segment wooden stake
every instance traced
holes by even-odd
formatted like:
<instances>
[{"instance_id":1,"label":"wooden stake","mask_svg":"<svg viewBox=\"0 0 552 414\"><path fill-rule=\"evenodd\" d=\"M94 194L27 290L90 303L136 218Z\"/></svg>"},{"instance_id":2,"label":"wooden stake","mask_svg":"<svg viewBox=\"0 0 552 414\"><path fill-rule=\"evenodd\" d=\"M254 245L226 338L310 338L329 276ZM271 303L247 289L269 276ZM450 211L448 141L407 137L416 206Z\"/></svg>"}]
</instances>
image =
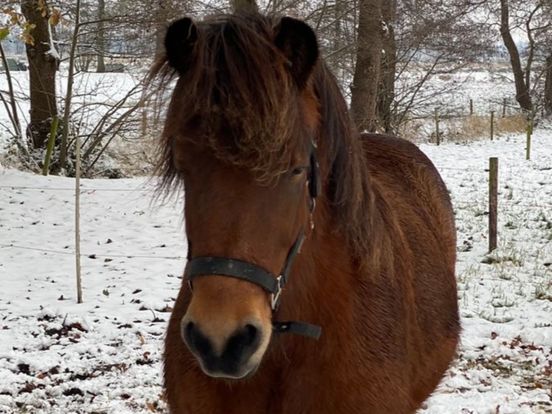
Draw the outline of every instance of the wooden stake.
<instances>
[{"instance_id":1,"label":"wooden stake","mask_svg":"<svg viewBox=\"0 0 552 414\"><path fill-rule=\"evenodd\" d=\"M490 140L493 141L494 137L494 119L495 111L491 111L490 129Z\"/></svg>"},{"instance_id":2,"label":"wooden stake","mask_svg":"<svg viewBox=\"0 0 552 414\"><path fill-rule=\"evenodd\" d=\"M502 116L502 118L505 118L506 114L507 99L505 98L503 98Z\"/></svg>"},{"instance_id":3,"label":"wooden stake","mask_svg":"<svg viewBox=\"0 0 552 414\"><path fill-rule=\"evenodd\" d=\"M80 143L79 134L77 133L75 138L76 152L75 182L75 248L76 270L77 300L79 304L83 302L82 297L81 271L80 250L80 184L81 164Z\"/></svg>"},{"instance_id":4,"label":"wooden stake","mask_svg":"<svg viewBox=\"0 0 552 414\"><path fill-rule=\"evenodd\" d=\"M474 111L473 103L473 99L470 99L469 105L470 115L470 116L473 115Z\"/></svg>"},{"instance_id":5,"label":"wooden stake","mask_svg":"<svg viewBox=\"0 0 552 414\"><path fill-rule=\"evenodd\" d=\"M492 156L489 160L489 253L496 249L497 245L497 217L498 195L498 158Z\"/></svg>"},{"instance_id":6,"label":"wooden stake","mask_svg":"<svg viewBox=\"0 0 552 414\"><path fill-rule=\"evenodd\" d=\"M438 145L440 145L440 140L439 121L439 115L438 108L435 108L435 125L436 143Z\"/></svg>"},{"instance_id":7,"label":"wooden stake","mask_svg":"<svg viewBox=\"0 0 552 414\"><path fill-rule=\"evenodd\" d=\"M531 154L531 142L533 130L533 119L529 118L527 126L527 133L526 152L526 160L530 160Z\"/></svg>"}]
</instances>

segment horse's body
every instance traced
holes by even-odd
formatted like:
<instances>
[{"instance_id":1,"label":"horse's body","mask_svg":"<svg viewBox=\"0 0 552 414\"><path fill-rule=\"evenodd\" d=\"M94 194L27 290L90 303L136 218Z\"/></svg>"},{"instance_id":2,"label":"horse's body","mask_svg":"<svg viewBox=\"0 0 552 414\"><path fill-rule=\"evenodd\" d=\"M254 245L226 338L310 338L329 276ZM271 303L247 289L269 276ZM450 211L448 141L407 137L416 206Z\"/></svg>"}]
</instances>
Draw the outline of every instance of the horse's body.
<instances>
[{"instance_id":1,"label":"horse's body","mask_svg":"<svg viewBox=\"0 0 552 414\"><path fill-rule=\"evenodd\" d=\"M323 185L313 218L316 228L308 234L301 252L293 263L292 274L275 317L281 320L300 319L318 324L324 329L319 342L296 336L272 335L257 370L247 378L231 381L206 375L205 366L198 364L198 353L190 351L182 339L183 320L188 321L192 301L207 297L202 305L194 304L193 322L215 321L219 328L212 335L227 328L219 313L235 314L229 303L239 302L242 308L248 296L258 293L246 282L218 276L205 277L192 291L184 284L176 301L166 337L165 380L169 405L173 414L344 414L413 413L437 386L454 355L459 332L455 278L455 229L451 204L445 187L432 163L411 143L394 137L370 135L360 137L349 128L343 100L325 69L320 65L312 70L312 95L308 94L303 115L307 124L318 123L316 140ZM205 223L231 221L234 192L220 190L216 200L224 204L224 219L201 216L186 217L193 244L192 254L222 254L253 259L276 273L286 250L278 253L274 262L250 251L259 243L250 243L240 251L232 246L242 244L243 234L224 244L219 233L202 241L200 235L215 232L205 228ZM220 188L233 187L242 175L225 165L208 170L206 159L218 166L218 161L201 151L192 157L206 169L206 189L198 190L192 182L186 201L188 208L195 209L198 198L209 197L209 183L224 182ZM187 86L185 78L176 89L165 132L167 138L182 133L179 116L174 107ZM186 150L180 141L169 138L171 146L166 156L175 168L194 160L180 161ZM349 226L356 217L370 223L365 232L354 233L369 238L371 242L361 241L352 246ZM241 206L247 206L249 190L243 190ZM240 222L239 229L248 229L248 222ZM241 293L241 298L232 297L231 291ZM357 190L348 194L347 186ZM314 95L318 101L310 107Z\"/></svg>"}]
</instances>

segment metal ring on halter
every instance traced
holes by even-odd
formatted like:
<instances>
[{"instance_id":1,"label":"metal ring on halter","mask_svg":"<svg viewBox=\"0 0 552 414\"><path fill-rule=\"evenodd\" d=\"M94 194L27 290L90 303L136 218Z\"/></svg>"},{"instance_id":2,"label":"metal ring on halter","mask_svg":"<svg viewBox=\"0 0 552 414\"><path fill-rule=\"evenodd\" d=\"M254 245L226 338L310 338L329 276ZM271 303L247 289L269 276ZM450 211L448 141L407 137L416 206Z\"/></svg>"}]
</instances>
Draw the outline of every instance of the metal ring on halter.
<instances>
[{"instance_id":1,"label":"metal ring on halter","mask_svg":"<svg viewBox=\"0 0 552 414\"><path fill-rule=\"evenodd\" d=\"M281 294L283 289L283 285L282 281L283 279L283 275L281 275L276 278L277 284L277 291L273 293L271 293L271 300L270 298L272 312L273 311L275 311L278 307L280 299Z\"/></svg>"}]
</instances>

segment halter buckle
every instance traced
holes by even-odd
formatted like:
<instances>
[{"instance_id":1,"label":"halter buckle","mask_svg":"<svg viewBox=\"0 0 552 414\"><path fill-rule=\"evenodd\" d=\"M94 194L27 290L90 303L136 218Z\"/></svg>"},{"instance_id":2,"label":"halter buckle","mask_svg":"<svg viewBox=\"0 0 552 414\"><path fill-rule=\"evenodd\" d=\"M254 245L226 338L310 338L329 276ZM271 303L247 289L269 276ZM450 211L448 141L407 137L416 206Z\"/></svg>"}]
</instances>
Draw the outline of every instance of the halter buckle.
<instances>
[{"instance_id":1,"label":"halter buckle","mask_svg":"<svg viewBox=\"0 0 552 414\"><path fill-rule=\"evenodd\" d=\"M270 297L272 311L276 310L279 304L279 302L283 287L283 275L281 275L276 278L277 284L277 290L276 292L271 294L271 299Z\"/></svg>"}]
</instances>

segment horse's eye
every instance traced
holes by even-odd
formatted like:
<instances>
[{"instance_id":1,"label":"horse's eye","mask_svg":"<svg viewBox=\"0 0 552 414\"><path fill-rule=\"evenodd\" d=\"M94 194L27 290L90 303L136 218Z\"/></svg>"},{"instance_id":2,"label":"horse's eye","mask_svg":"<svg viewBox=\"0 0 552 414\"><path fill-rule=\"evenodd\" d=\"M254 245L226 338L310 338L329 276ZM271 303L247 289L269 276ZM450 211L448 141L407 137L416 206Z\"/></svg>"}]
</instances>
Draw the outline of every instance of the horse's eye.
<instances>
[{"instance_id":1,"label":"horse's eye","mask_svg":"<svg viewBox=\"0 0 552 414\"><path fill-rule=\"evenodd\" d=\"M297 167L293 169L292 168L291 173L293 175L298 175L302 174L305 169L305 167Z\"/></svg>"}]
</instances>

